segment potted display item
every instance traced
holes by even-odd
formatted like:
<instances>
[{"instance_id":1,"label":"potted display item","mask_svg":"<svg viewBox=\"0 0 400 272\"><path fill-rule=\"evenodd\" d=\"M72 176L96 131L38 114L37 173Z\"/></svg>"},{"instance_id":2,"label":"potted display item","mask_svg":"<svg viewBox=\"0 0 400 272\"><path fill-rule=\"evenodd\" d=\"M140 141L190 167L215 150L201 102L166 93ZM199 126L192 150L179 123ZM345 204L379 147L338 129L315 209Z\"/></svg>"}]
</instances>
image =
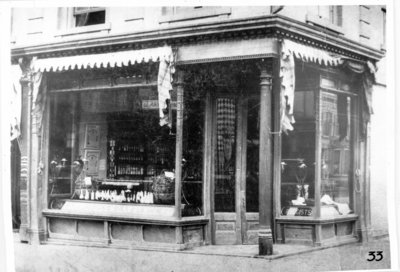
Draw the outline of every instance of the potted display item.
<instances>
[{"instance_id":1,"label":"potted display item","mask_svg":"<svg viewBox=\"0 0 400 272\"><path fill-rule=\"evenodd\" d=\"M172 172L164 171L159 175L154 177L153 180L153 187L152 185L154 199L154 203L157 204L163 204L172 205L174 204L175 186L175 180L174 173Z\"/></svg>"}]
</instances>

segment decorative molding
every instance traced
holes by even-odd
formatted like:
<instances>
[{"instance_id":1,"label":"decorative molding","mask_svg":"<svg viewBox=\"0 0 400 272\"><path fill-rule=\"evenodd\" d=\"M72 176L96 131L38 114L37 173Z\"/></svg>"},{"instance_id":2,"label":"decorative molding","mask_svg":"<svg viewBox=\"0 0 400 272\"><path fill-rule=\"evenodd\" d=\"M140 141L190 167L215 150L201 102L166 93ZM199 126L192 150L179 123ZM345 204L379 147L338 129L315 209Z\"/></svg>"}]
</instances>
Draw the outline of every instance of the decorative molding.
<instances>
[{"instance_id":1,"label":"decorative molding","mask_svg":"<svg viewBox=\"0 0 400 272\"><path fill-rule=\"evenodd\" d=\"M22 47L14 47L12 50L12 57L14 61L20 57L27 56L37 56L44 58L66 56L104 52L111 52L161 46L166 43L178 46L184 44L188 44L236 39L247 39L264 36L279 36L295 40L295 41L318 47L328 51L334 52L350 58L379 61L384 55L381 50L372 48L355 41L333 34L328 31L324 31L319 27L314 26L286 17L279 15L271 15L258 17L233 20L226 20L217 22L189 25L124 34L103 36L104 37L87 37L75 40L46 44Z\"/></svg>"},{"instance_id":2,"label":"decorative molding","mask_svg":"<svg viewBox=\"0 0 400 272\"><path fill-rule=\"evenodd\" d=\"M242 60L251 59L270 58L277 58L278 56L277 54L271 53L269 54L262 54L239 56L241 55L235 56L217 58L213 58L199 59L187 61L180 61L176 63L179 65L193 64L202 63L207 63L214 62L227 61Z\"/></svg>"},{"instance_id":3,"label":"decorative molding","mask_svg":"<svg viewBox=\"0 0 400 272\"><path fill-rule=\"evenodd\" d=\"M108 22L106 23L87 26L77 27L71 28L57 32L54 36L57 37L62 37L90 33L96 33L104 31L110 31L111 29L111 24L112 23Z\"/></svg>"}]
</instances>

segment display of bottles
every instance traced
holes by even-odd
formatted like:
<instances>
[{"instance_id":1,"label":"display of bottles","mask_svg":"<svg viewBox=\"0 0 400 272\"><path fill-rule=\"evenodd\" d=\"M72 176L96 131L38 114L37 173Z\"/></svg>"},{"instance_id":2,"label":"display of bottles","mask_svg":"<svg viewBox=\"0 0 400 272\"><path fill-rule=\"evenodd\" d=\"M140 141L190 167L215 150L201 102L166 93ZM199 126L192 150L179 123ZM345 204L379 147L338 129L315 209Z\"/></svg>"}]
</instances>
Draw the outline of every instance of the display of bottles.
<instances>
[{"instance_id":1,"label":"display of bottles","mask_svg":"<svg viewBox=\"0 0 400 272\"><path fill-rule=\"evenodd\" d=\"M114 135L114 134L108 139L107 160L107 178L112 179L143 179L157 175L161 170L167 167L170 156L169 152L170 148L166 146L154 145L152 144L144 145L136 141L129 131L122 131Z\"/></svg>"},{"instance_id":2,"label":"display of bottles","mask_svg":"<svg viewBox=\"0 0 400 272\"><path fill-rule=\"evenodd\" d=\"M153 200L153 192L144 190L136 191L132 191L128 189L124 190L96 190L82 189L80 192L79 199L83 200L102 201L106 201L122 203L135 203L150 204L154 203Z\"/></svg>"},{"instance_id":3,"label":"display of bottles","mask_svg":"<svg viewBox=\"0 0 400 272\"><path fill-rule=\"evenodd\" d=\"M144 173L144 169L142 166L124 165L119 165L121 166L117 166L117 175L143 175Z\"/></svg>"}]
</instances>

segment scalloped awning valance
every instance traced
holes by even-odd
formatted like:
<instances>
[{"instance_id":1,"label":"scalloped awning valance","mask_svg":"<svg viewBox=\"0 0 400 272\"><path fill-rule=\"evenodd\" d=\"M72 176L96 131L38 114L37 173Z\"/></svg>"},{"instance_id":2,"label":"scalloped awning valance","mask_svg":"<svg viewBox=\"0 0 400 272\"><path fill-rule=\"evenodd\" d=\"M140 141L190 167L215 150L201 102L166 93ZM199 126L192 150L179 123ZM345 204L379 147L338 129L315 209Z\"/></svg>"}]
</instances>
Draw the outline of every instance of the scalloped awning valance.
<instances>
[{"instance_id":1,"label":"scalloped awning valance","mask_svg":"<svg viewBox=\"0 0 400 272\"><path fill-rule=\"evenodd\" d=\"M305 62L313 62L322 65L332 66L336 66L342 64L343 60L341 56L336 54L325 51L318 48L311 47L288 40L282 40L282 54L286 55L293 54L296 58L301 60Z\"/></svg>"},{"instance_id":2,"label":"scalloped awning valance","mask_svg":"<svg viewBox=\"0 0 400 272\"><path fill-rule=\"evenodd\" d=\"M281 120L281 130L285 132L289 130L294 130L293 125L295 122L293 110L294 108L295 82L295 58L304 62L312 62L321 65L339 67L353 73L362 75L362 83L360 89L360 95L363 101L360 119L362 125L361 134L365 136L367 124L370 120L370 116L373 112L372 107L372 97L373 85L375 82L375 76L376 68L374 64L368 61L367 62L355 61L327 51L294 42L290 40L285 39L281 41L280 69L281 87L281 106L280 110Z\"/></svg>"},{"instance_id":3,"label":"scalloped awning valance","mask_svg":"<svg viewBox=\"0 0 400 272\"><path fill-rule=\"evenodd\" d=\"M37 59L33 59L31 63L31 69L34 71L33 76L33 100L32 111L35 111L39 121L38 123L41 125L41 118L43 114L44 104L42 100L46 98L47 87L40 88L42 76L45 72L59 72L63 71L107 67L119 67L131 65L138 63L144 63L152 61L159 62L159 67L157 83L159 99L159 103L160 125L170 125L170 120L168 120L168 116L164 115L163 111L167 106L167 102L170 98L170 90L172 90L172 75L174 72L174 57L172 49L170 46L117 52L97 54L73 56L55 58Z\"/></svg>"},{"instance_id":4,"label":"scalloped awning valance","mask_svg":"<svg viewBox=\"0 0 400 272\"><path fill-rule=\"evenodd\" d=\"M152 61L159 61L164 60L168 62L173 61L173 54L170 46L165 46L163 47L135 50L108 53L72 56L55 58L38 59L34 61L32 69L36 72L48 72L52 71L54 72L81 69L108 67L117 67L126 66L130 64L140 63Z\"/></svg>"}]
</instances>

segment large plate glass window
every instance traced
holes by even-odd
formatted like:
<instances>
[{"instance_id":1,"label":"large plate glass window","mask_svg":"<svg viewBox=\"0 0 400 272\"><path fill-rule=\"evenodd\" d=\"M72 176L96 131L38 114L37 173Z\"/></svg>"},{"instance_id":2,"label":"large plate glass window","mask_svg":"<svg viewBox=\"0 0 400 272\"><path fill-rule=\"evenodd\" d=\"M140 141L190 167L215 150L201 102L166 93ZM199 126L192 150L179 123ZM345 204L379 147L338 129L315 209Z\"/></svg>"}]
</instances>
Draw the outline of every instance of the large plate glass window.
<instances>
[{"instance_id":1,"label":"large plate glass window","mask_svg":"<svg viewBox=\"0 0 400 272\"><path fill-rule=\"evenodd\" d=\"M158 94L156 87L144 87L118 90L92 91L74 93L56 94L52 96L51 103L50 123L49 180L50 206L53 198L63 197L91 201L103 201L127 203L174 205L174 179L173 172L175 168L175 126L159 126ZM176 95L173 91L169 110L172 120L176 120Z\"/></svg>"},{"instance_id":2,"label":"large plate glass window","mask_svg":"<svg viewBox=\"0 0 400 272\"><path fill-rule=\"evenodd\" d=\"M321 148L321 217L326 217L334 215L346 215L352 212L350 205L350 193L352 190L351 184L352 162L352 112L351 110L352 100L348 95L322 91L321 96L321 113L322 119Z\"/></svg>"}]
</instances>

